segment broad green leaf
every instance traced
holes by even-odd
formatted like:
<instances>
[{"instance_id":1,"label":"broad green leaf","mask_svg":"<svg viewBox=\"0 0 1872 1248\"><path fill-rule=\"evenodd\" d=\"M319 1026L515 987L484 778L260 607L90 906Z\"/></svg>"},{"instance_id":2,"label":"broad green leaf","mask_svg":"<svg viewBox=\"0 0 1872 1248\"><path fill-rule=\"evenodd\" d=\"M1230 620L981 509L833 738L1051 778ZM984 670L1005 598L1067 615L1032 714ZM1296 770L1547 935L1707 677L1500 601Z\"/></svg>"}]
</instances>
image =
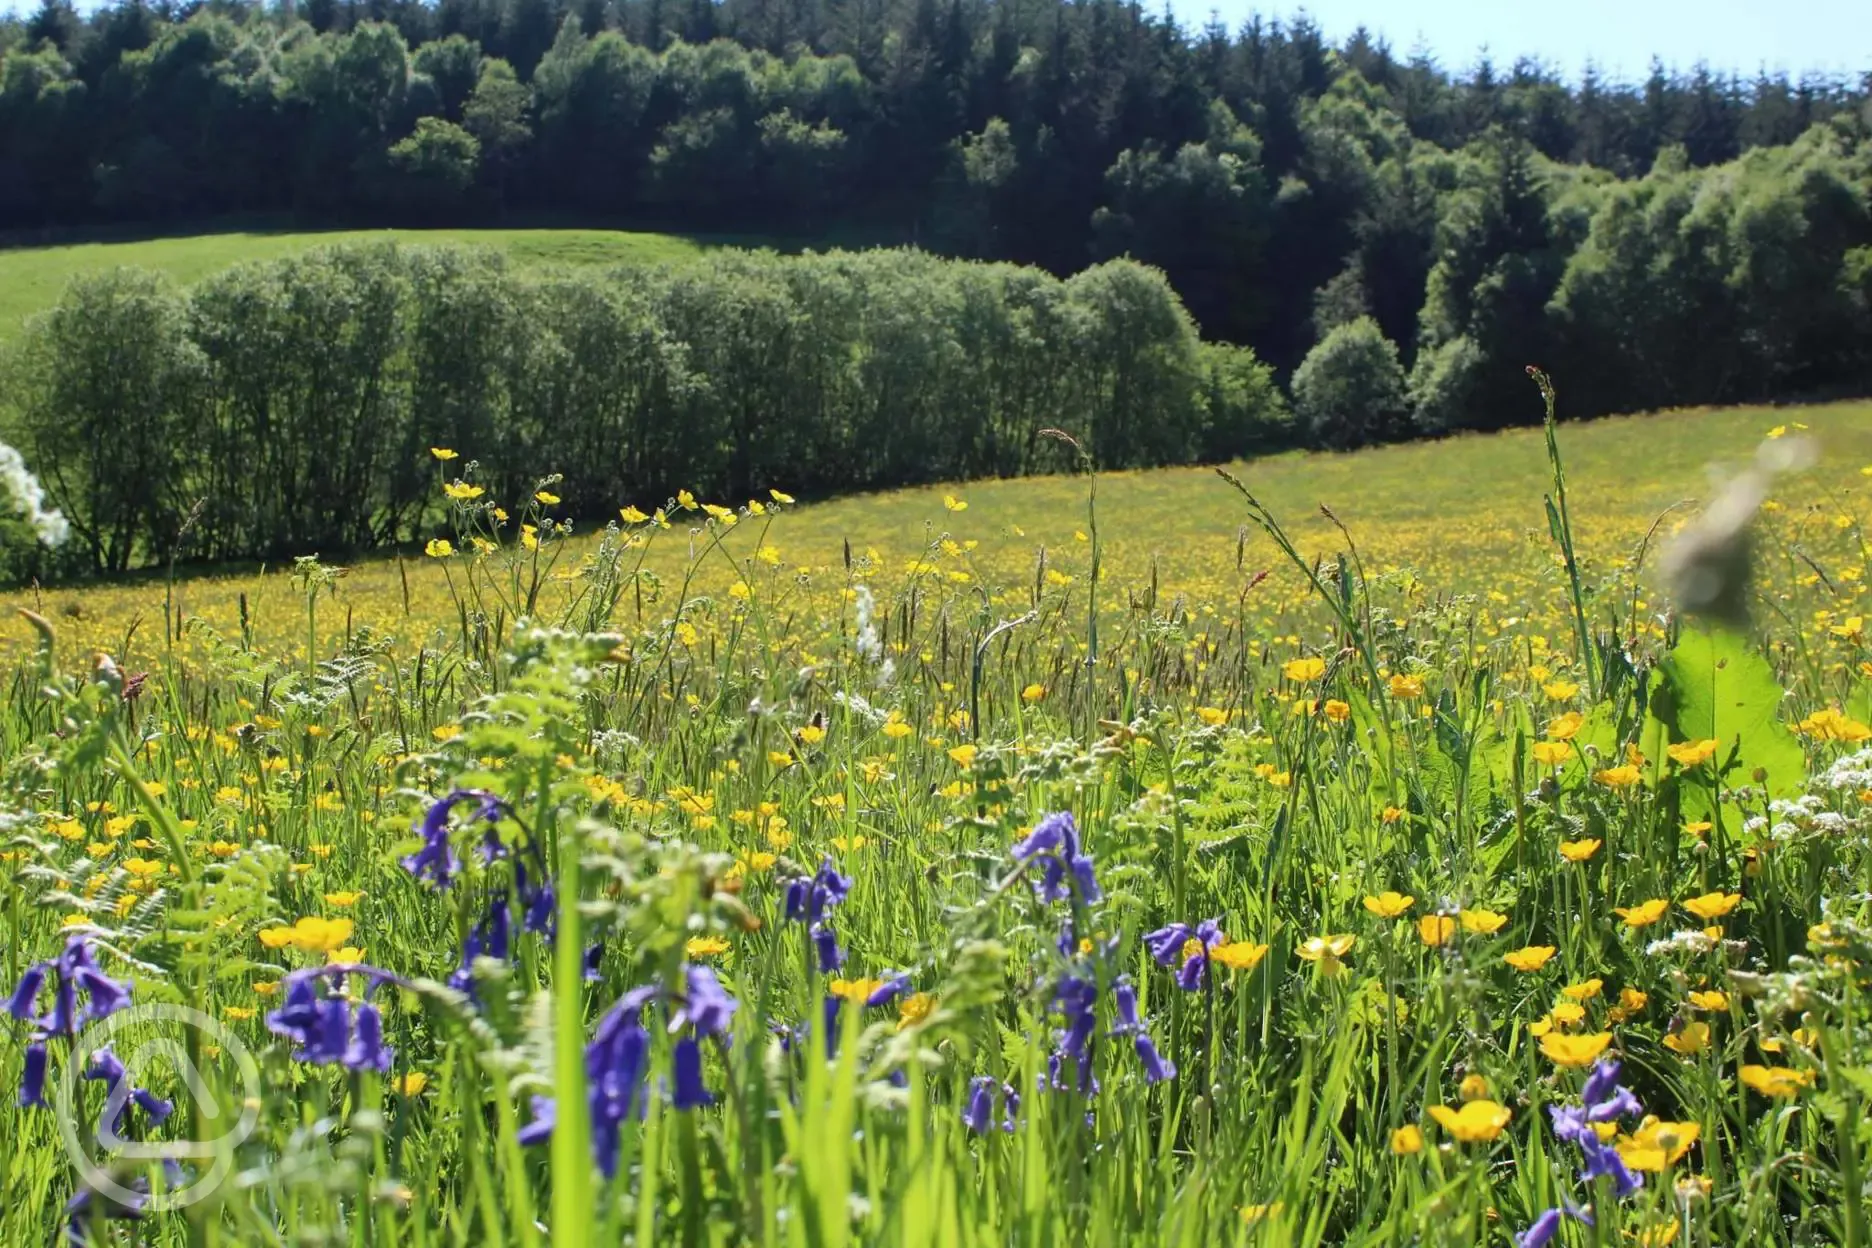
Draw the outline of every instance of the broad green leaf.
<instances>
[{"instance_id":1,"label":"broad green leaf","mask_svg":"<svg viewBox=\"0 0 1872 1248\"><path fill-rule=\"evenodd\" d=\"M1778 715L1784 693L1768 661L1742 638L1722 629L1707 632L1688 630L1657 670L1649 711L1663 725L1669 743L1715 738L1721 743L1714 763L1725 787L1754 783L1758 770L1771 797L1797 792L1805 773L1805 753ZM1693 818L1709 816L1713 794L1705 785L1684 784L1684 815Z\"/></svg>"}]
</instances>

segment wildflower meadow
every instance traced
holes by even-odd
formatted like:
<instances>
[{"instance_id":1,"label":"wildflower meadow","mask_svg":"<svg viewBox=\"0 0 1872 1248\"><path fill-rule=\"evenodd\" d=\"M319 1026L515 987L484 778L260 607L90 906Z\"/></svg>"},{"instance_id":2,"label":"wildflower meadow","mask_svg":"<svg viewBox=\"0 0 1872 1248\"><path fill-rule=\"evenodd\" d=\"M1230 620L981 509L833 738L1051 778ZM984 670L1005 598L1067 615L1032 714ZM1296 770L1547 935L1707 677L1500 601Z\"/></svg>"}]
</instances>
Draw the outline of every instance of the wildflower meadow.
<instances>
[{"instance_id":1,"label":"wildflower meadow","mask_svg":"<svg viewBox=\"0 0 1872 1248\"><path fill-rule=\"evenodd\" d=\"M1861 414L1754 414L1722 479L1672 477L1697 503L1619 507L1585 477L1636 452L1586 453L1631 428L1555 424L1550 384L1544 431L1486 444L1511 489L1502 511L1449 518L1493 485L1406 474L1419 492L1378 517L1262 489L1282 465L1178 471L1160 531L1113 519L1140 477L1102 478L1070 432L1044 432L1076 474L1035 483L917 490L892 542L853 541L779 487L748 498L619 499L609 526L573 533L559 506L581 464L517 489L466 445L427 447L428 535L400 556L349 569L309 553L254 583L159 575L130 589L20 597L0 719L3 876L0 1244L1004 1244L1865 1245L1872 1083L1872 661L1866 615ZM1518 535L1487 560L1469 545L1494 528ZM1672 453L1700 469L1710 443L1681 438ZM1172 532L1172 508L1226 520Z\"/></svg>"}]
</instances>

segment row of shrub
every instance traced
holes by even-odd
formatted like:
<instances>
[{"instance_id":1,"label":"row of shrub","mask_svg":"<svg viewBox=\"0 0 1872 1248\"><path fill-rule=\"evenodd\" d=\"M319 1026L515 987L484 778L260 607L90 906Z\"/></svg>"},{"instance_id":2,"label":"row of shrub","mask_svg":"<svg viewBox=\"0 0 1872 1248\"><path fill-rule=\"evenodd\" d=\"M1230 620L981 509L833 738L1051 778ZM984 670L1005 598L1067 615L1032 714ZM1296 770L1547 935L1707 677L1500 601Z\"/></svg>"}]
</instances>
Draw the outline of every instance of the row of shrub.
<instances>
[{"instance_id":1,"label":"row of shrub","mask_svg":"<svg viewBox=\"0 0 1872 1248\"><path fill-rule=\"evenodd\" d=\"M1277 385L1248 349L1202 343L1177 297L1157 271L1120 260L1061 281L1035 268L943 260L912 250L800 255L724 251L678 267L608 271L518 271L492 251L376 244L344 246L232 269L185 291L146 271L119 270L76 281L0 364L5 432L42 476L95 571L113 572L171 558L219 559L358 550L413 539L436 521L435 446L478 460L498 497L513 497L545 473L565 473L560 494L571 514L605 518L627 503L653 504L682 487L722 499L755 496L771 486L807 496L965 477L1019 475L1069 466L1049 426L1082 435L1104 467L1144 466L1235 456L1282 443L1289 425Z\"/></svg>"}]
</instances>

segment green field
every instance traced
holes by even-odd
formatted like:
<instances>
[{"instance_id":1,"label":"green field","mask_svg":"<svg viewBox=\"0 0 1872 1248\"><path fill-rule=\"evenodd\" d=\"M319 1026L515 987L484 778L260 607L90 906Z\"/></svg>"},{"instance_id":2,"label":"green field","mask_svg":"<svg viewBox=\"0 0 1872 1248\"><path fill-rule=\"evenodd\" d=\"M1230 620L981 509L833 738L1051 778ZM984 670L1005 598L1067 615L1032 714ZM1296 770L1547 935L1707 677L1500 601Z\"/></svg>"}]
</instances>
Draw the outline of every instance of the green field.
<instances>
[{"instance_id":1,"label":"green field","mask_svg":"<svg viewBox=\"0 0 1872 1248\"><path fill-rule=\"evenodd\" d=\"M297 563L33 588L0 597L12 623L0 661L0 1135L0 1244L359 1243L886 1245L890 1248L1505 1245L1865 1247L1872 1039L1872 609L1872 403L1686 411L1558 425L1565 499L1541 428L1231 465L1265 512L1206 467L942 484L839 499L633 498L560 531L556 483L484 490L477 447L437 448L423 546L342 565L309 549ZM1700 569L1732 585L1746 620L1686 615L1661 554L1763 450L1811 452L1731 515L1750 541L1708 530ZM656 236L500 235L525 262L678 258L697 245ZM185 279L310 237L140 247Z\"/></svg>"},{"instance_id":2,"label":"green field","mask_svg":"<svg viewBox=\"0 0 1872 1248\"><path fill-rule=\"evenodd\" d=\"M186 285L238 263L275 258L324 245L386 238L404 242L470 244L496 248L523 265L579 265L656 264L693 257L715 242L670 234L586 229L439 229L299 232L237 232L125 242L97 242L0 250L0 343L13 337L27 318L56 301L71 277L117 266L136 266L165 273Z\"/></svg>"}]
</instances>

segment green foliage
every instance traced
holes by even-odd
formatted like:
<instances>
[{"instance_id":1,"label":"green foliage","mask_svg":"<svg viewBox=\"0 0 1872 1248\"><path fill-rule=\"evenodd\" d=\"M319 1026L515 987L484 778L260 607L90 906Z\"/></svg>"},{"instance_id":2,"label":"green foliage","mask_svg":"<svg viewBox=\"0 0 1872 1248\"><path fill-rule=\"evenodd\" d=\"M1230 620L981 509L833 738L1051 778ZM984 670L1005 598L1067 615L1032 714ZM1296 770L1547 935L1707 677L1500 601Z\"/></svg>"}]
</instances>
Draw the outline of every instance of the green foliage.
<instances>
[{"instance_id":1,"label":"green foliage","mask_svg":"<svg viewBox=\"0 0 1872 1248\"><path fill-rule=\"evenodd\" d=\"M184 301L162 278L145 272L122 269L75 281L59 305L33 322L27 340L11 354L6 404L11 413L6 440L19 447L73 527L74 534L98 570L123 571L140 558L160 558L171 552L190 504L179 471L201 410L207 360L188 332Z\"/></svg>"},{"instance_id":2,"label":"green foliage","mask_svg":"<svg viewBox=\"0 0 1872 1248\"><path fill-rule=\"evenodd\" d=\"M411 135L390 146L389 157L400 177L399 196L413 207L432 209L443 208L475 182L481 157L481 142L474 134L453 123L433 117L423 117Z\"/></svg>"},{"instance_id":3,"label":"green foliage","mask_svg":"<svg viewBox=\"0 0 1872 1248\"><path fill-rule=\"evenodd\" d=\"M1206 348L1162 274L1126 260L1095 267L1065 282L1016 266L959 264L908 250L800 256L729 252L681 268L590 273L522 270L487 252L401 247L389 242L327 249L228 270L183 294L134 273L85 284L29 332L20 352L26 381L12 402L29 462L55 462L45 477L54 503L72 512L101 570L167 558L186 527L188 555L216 558L359 550L420 535L436 517L433 446L499 465L487 480L503 498L527 497L537 479L575 462L581 468L564 493L571 514L610 517L623 500L667 496L679 487L744 498L775 484L816 493L1059 467L1050 426L1081 430L1103 466L1150 466L1271 448L1285 442L1285 413L1270 373L1246 348ZM149 412L150 457L126 464L122 441L96 442L102 421L125 405Z\"/></svg>"},{"instance_id":4,"label":"green foliage","mask_svg":"<svg viewBox=\"0 0 1872 1248\"><path fill-rule=\"evenodd\" d=\"M1343 449L1395 438L1402 433L1406 409L1405 380L1395 346L1370 317L1364 317L1336 328L1310 352L1293 377L1294 412L1317 444Z\"/></svg>"},{"instance_id":5,"label":"green foliage","mask_svg":"<svg viewBox=\"0 0 1872 1248\"><path fill-rule=\"evenodd\" d=\"M1745 638L1724 629L1688 629L1658 665L1648 700L1649 714L1665 729L1667 742L1718 741L1718 752L1711 766L1717 785L1683 779L1679 798L1688 818L1719 819L1719 789L1752 785L1773 797L1785 797L1798 790L1807 769L1804 751L1777 714L1785 694L1772 666Z\"/></svg>"}]
</instances>

